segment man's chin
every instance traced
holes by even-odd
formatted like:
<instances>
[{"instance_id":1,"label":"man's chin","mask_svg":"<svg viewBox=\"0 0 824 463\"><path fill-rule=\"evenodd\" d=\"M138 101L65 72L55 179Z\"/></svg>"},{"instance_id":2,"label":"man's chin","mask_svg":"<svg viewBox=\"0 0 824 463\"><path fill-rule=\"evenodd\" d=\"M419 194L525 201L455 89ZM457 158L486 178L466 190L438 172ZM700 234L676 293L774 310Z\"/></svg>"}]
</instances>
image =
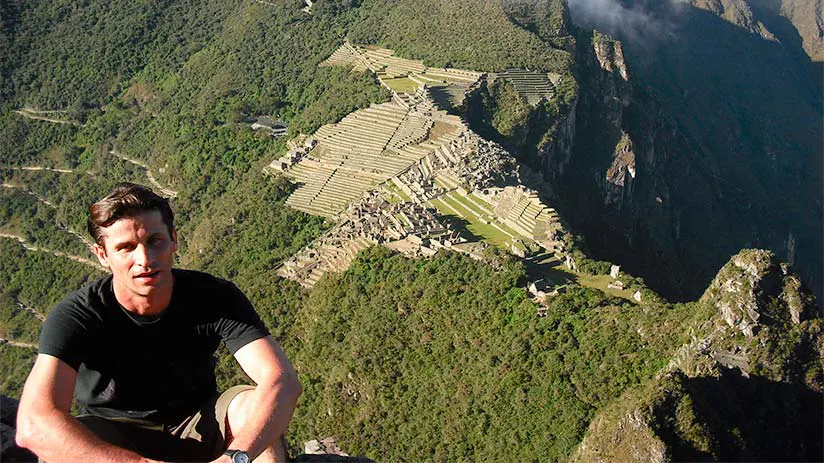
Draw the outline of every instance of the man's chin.
<instances>
[{"instance_id":1,"label":"man's chin","mask_svg":"<svg viewBox=\"0 0 824 463\"><path fill-rule=\"evenodd\" d=\"M150 278L142 277L135 277L133 280L135 284L135 292L147 296L157 291L162 290L168 287L170 282L168 278L163 278L161 274Z\"/></svg>"}]
</instances>

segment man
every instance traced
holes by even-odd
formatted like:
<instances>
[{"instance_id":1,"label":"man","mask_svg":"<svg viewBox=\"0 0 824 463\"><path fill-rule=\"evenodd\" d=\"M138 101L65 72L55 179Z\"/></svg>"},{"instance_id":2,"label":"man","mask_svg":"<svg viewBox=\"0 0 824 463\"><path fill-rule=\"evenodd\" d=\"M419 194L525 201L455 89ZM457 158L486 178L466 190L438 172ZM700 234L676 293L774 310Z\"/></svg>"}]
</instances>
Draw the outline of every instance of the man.
<instances>
[{"instance_id":1,"label":"man","mask_svg":"<svg viewBox=\"0 0 824 463\"><path fill-rule=\"evenodd\" d=\"M167 201L143 186L121 183L106 197L89 208L88 229L95 241L94 253L111 274L69 295L51 311L40 336L39 354L23 390L18 413L17 442L47 461L94 462L213 461L227 463L287 461L282 439L301 391L296 374L277 342L269 334L245 296L231 283L203 273L171 268L178 243L171 210ZM238 386L217 396L213 355L221 339L256 386ZM74 394L84 414L74 419L69 413Z\"/></svg>"}]
</instances>

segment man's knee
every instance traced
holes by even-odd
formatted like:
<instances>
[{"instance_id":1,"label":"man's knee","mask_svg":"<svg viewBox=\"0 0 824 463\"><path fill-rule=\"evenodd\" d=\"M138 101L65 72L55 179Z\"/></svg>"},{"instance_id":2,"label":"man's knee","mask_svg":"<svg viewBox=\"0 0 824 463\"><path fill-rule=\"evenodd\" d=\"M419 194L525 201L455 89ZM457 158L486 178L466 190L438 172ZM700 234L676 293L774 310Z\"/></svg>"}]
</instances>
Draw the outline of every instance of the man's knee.
<instances>
[{"instance_id":1,"label":"man's knee","mask_svg":"<svg viewBox=\"0 0 824 463\"><path fill-rule=\"evenodd\" d=\"M233 397L228 407L226 417L226 429L227 439L230 439L233 434L233 430L237 430L242 428L247 420L249 411L247 406L248 402L252 395L253 389L241 391Z\"/></svg>"}]
</instances>

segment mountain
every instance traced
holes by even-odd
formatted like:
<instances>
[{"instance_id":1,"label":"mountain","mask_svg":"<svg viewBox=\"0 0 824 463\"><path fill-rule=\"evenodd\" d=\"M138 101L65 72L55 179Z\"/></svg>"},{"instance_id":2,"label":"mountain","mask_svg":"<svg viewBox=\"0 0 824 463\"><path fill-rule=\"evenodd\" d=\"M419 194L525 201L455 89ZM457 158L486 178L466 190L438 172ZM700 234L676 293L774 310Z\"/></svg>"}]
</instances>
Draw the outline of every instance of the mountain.
<instances>
[{"instance_id":1,"label":"mountain","mask_svg":"<svg viewBox=\"0 0 824 463\"><path fill-rule=\"evenodd\" d=\"M576 34L576 75L580 89L574 120L551 145L540 145L543 127L523 126L529 135L500 133L503 144L510 146L551 184L550 197L572 228L582 234L594 256L621 263L670 298L695 298L709 282L716 269L741 248L754 246L772 249L794 265L820 297L822 285L822 120L821 73L801 47L814 43L818 34L806 32L803 41L787 18L801 19L801 9L820 8L820 2L788 2L779 8L765 2L714 2L570 1L571 18L583 27Z\"/></svg>"},{"instance_id":2,"label":"mountain","mask_svg":"<svg viewBox=\"0 0 824 463\"><path fill-rule=\"evenodd\" d=\"M103 274L88 251L84 209L121 180L148 184L171 199L181 240L178 265L230 278L246 293L296 366L305 390L288 439L295 444L334 436L344 452L378 461L557 461L627 455L618 436L629 422L637 432L625 440L635 460L816 458L822 421L807 412L822 402L821 312L808 287L816 288L820 249L820 111L802 6L764 2L603 3L640 18L629 31L585 21L583 2L430 0L260 1L163 0L147 3L86 1L28 2L0 1L0 335L0 395L17 397L35 356L38 327L59 298ZM248 381L224 350L217 361L220 386ZM636 34L647 24L655 37Z\"/></svg>"}]
</instances>

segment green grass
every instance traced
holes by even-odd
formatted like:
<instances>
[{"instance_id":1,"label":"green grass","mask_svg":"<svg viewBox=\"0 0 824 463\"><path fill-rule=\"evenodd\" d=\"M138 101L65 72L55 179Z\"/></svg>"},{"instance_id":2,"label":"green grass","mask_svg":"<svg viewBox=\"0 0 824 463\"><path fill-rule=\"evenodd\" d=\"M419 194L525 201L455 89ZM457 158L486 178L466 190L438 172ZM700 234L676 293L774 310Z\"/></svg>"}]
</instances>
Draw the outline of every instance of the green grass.
<instances>
[{"instance_id":1,"label":"green grass","mask_svg":"<svg viewBox=\"0 0 824 463\"><path fill-rule=\"evenodd\" d=\"M391 181L388 181L383 184L384 189L391 194L387 196L394 196L405 202L412 202L411 198ZM386 199L394 204L398 203L388 198Z\"/></svg>"},{"instance_id":2,"label":"green grass","mask_svg":"<svg viewBox=\"0 0 824 463\"><path fill-rule=\"evenodd\" d=\"M405 77L400 78L382 78L383 82L391 89L396 92L409 93L415 93L418 88L418 84L410 79Z\"/></svg>"},{"instance_id":3,"label":"green grass","mask_svg":"<svg viewBox=\"0 0 824 463\"><path fill-rule=\"evenodd\" d=\"M398 221L402 223L406 226L411 226L411 224L407 218L404 215L400 214L396 214L395 217Z\"/></svg>"},{"instance_id":4,"label":"green grass","mask_svg":"<svg viewBox=\"0 0 824 463\"><path fill-rule=\"evenodd\" d=\"M479 216L482 215L488 215L489 212L485 212L480 210L478 205L464 195L457 194L453 194L452 197L458 201L466 207L466 208L476 212ZM483 202L484 201L476 197L476 201ZM493 209L487 205L487 209L490 211Z\"/></svg>"},{"instance_id":5,"label":"green grass","mask_svg":"<svg viewBox=\"0 0 824 463\"><path fill-rule=\"evenodd\" d=\"M632 294L630 290L626 289L623 290L609 289L608 284L615 280L608 275L588 275L580 273L575 273L578 281L581 285L598 289L611 295L623 298L628 300L632 300L631 296Z\"/></svg>"},{"instance_id":6,"label":"green grass","mask_svg":"<svg viewBox=\"0 0 824 463\"><path fill-rule=\"evenodd\" d=\"M609 295L619 297L635 303L632 297L632 293L629 289L621 290L610 289L606 286L614 280L607 275L588 275L570 270L565 266L564 262L559 260L552 254L546 253L536 256L527 263L527 270L531 278L544 278L551 282L553 286L561 286L569 284L577 284L582 286L600 290Z\"/></svg>"},{"instance_id":7,"label":"green grass","mask_svg":"<svg viewBox=\"0 0 824 463\"><path fill-rule=\"evenodd\" d=\"M467 229L473 234L481 238L490 244L503 249L509 249L512 238L491 225L485 224L480 221L477 216L453 201L449 201L448 197L441 197L444 199L434 199L430 201L443 215L451 216L466 220L468 222ZM443 205L445 204L458 212L457 214Z\"/></svg>"},{"instance_id":8,"label":"green grass","mask_svg":"<svg viewBox=\"0 0 824 463\"><path fill-rule=\"evenodd\" d=\"M484 224L480 221L480 217L487 214L482 213L477 210L475 205L471 203L460 195L454 192L443 196L453 201L449 203L454 207L463 209L463 211L459 210L461 212L465 211L472 215L476 220L471 222L477 222L481 225L487 226L492 228L498 230L498 233L508 234L513 237L525 239L529 240L529 238L524 236L507 226L499 222L495 222L495 225L502 230L499 230L491 225Z\"/></svg>"}]
</instances>

